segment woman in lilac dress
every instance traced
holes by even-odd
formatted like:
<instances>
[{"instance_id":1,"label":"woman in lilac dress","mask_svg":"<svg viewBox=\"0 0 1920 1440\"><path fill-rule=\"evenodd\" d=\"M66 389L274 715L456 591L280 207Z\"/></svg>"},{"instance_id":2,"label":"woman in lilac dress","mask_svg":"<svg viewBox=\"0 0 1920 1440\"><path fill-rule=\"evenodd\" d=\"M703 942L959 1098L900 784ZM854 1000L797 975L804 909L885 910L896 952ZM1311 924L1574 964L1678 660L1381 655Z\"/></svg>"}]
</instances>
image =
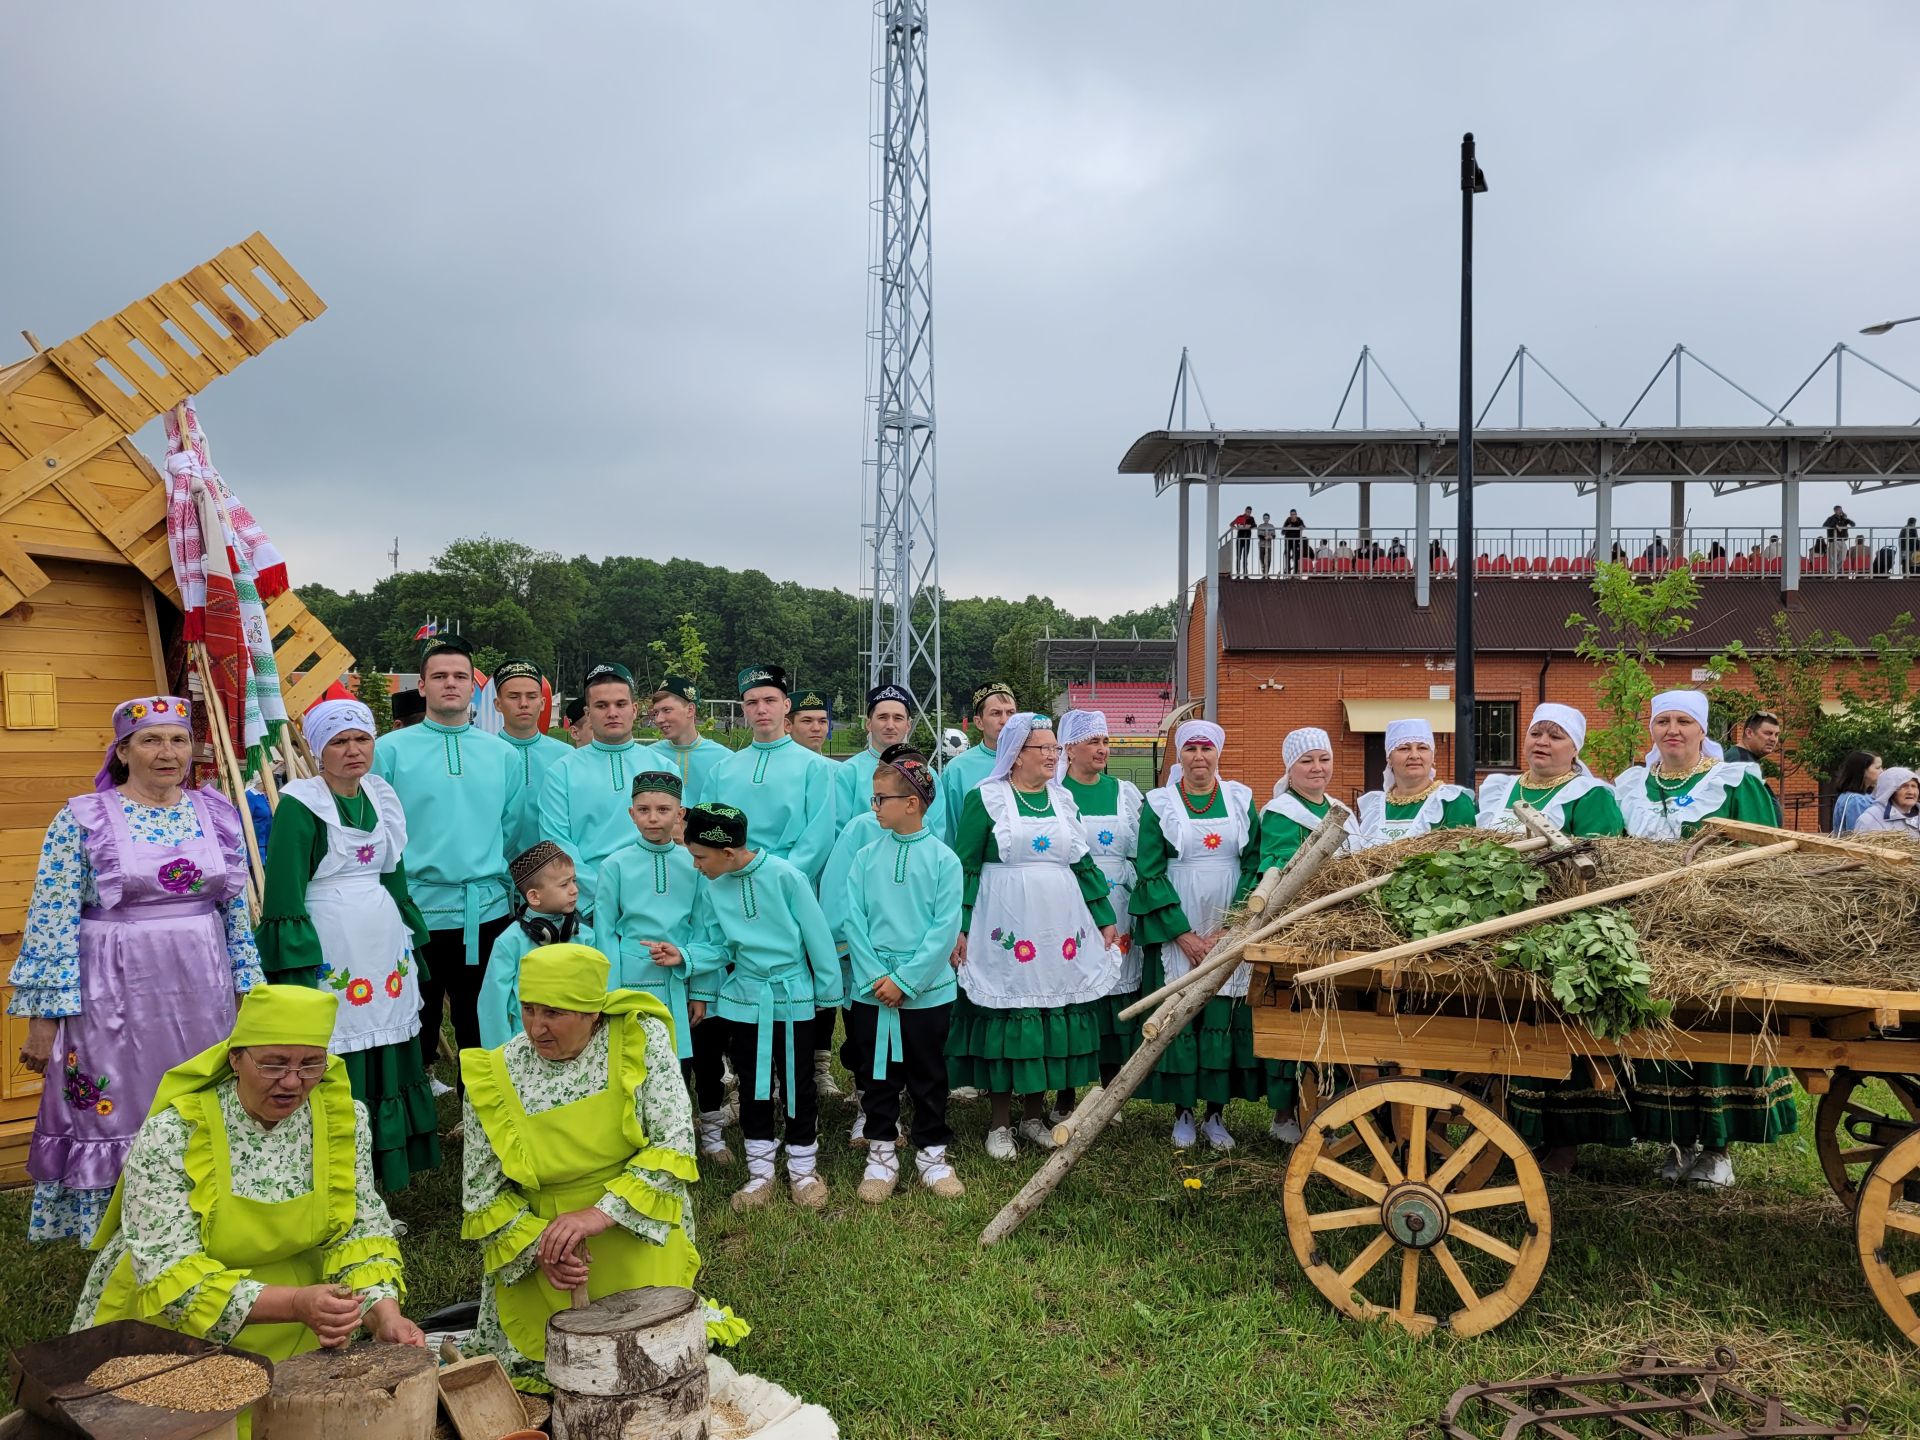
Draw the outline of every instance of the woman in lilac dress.
<instances>
[{"instance_id":1,"label":"woman in lilac dress","mask_svg":"<svg viewBox=\"0 0 1920 1440\"><path fill-rule=\"evenodd\" d=\"M30 1020L21 1063L45 1078L27 1169L36 1186L29 1229L31 1240L91 1239L163 1073L216 1043L233 1028L237 995L261 981L261 969L245 901L246 864L241 814L214 790L184 788L192 770L189 702L158 695L123 702L113 713L114 740L91 793L74 797L55 816L44 841L20 952L9 978L14 990L8 1013Z\"/></svg>"}]
</instances>

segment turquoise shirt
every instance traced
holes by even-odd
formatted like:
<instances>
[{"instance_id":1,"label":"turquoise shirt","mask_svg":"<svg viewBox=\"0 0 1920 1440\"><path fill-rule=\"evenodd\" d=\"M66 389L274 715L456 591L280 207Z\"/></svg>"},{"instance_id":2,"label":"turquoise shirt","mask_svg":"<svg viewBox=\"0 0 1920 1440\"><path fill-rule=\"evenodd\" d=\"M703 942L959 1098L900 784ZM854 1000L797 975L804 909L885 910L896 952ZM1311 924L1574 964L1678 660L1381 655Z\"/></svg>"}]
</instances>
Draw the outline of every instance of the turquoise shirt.
<instances>
[{"instance_id":1,"label":"turquoise shirt","mask_svg":"<svg viewBox=\"0 0 1920 1440\"><path fill-rule=\"evenodd\" d=\"M372 770L394 787L408 820L408 841L404 858L409 892L431 930L463 929L468 966L482 964L478 935L480 923L508 914L512 895L508 871L510 836L518 819L523 767L508 744L469 725L445 727L430 720L377 738Z\"/></svg>"},{"instance_id":2,"label":"turquoise shirt","mask_svg":"<svg viewBox=\"0 0 1920 1440\"><path fill-rule=\"evenodd\" d=\"M497 937L490 952L477 1001L477 1013L483 1049L495 1049L522 1031L518 983L521 961L537 944L516 920ZM583 922L576 929L572 942L598 948L590 926ZM563 922L564 916L528 911L529 916L549 920L557 929Z\"/></svg>"},{"instance_id":3,"label":"turquoise shirt","mask_svg":"<svg viewBox=\"0 0 1920 1440\"><path fill-rule=\"evenodd\" d=\"M969 747L940 771L935 805L927 818L930 827L939 838L950 846L954 845L959 832L959 822L966 796L981 785L990 774L996 761L996 753L992 746L982 744Z\"/></svg>"},{"instance_id":4,"label":"turquoise shirt","mask_svg":"<svg viewBox=\"0 0 1920 1440\"><path fill-rule=\"evenodd\" d=\"M521 739L501 731L498 737L516 751L522 766L522 784L519 819L509 836L507 852L510 859L535 844L540 838L539 804L546 775L559 760L573 753L574 747L544 733Z\"/></svg>"},{"instance_id":5,"label":"turquoise shirt","mask_svg":"<svg viewBox=\"0 0 1920 1440\"><path fill-rule=\"evenodd\" d=\"M812 886L824 868L836 836L833 764L786 736L774 742L755 742L725 758L709 777L704 803L724 803L743 811L748 821L748 846L791 863Z\"/></svg>"},{"instance_id":6,"label":"turquoise shirt","mask_svg":"<svg viewBox=\"0 0 1920 1440\"><path fill-rule=\"evenodd\" d=\"M842 833L853 822L862 816L871 814L872 781L878 765L878 754L870 747L837 764L835 771L836 825Z\"/></svg>"},{"instance_id":7,"label":"turquoise shirt","mask_svg":"<svg viewBox=\"0 0 1920 1440\"><path fill-rule=\"evenodd\" d=\"M956 981L950 958L961 927L963 872L956 854L925 829L906 837L889 832L860 852L850 876L846 933L853 974L850 1002L875 1005L880 1013L872 1065L875 1078L884 1078L888 1060L904 1060L898 1014L872 997L874 985L882 978L889 978L905 993L903 1008L920 1009L951 1003L956 996Z\"/></svg>"},{"instance_id":8,"label":"turquoise shirt","mask_svg":"<svg viewBox=\"0 0 1920 1440\"><path fill-rule=\"evenodd\" d=\"M691 1026L687 1005L691 975L705 960L717 964L718 954L693 934L693 917L696 901L705 884L684 845L657 845L636 834L632 843L609 856L601 866L596 886L595 928L612 963L610 986L647 991L666 1004L672 1015L677 1051L681 1059L692 1059ZM667 941L682 949L683 964L663 968L653 962L645 941Z\"/></svg>"},{"instance_id":9,"label":"turquoise shirt","mask_svg":"<svg viewBox=\"0 0 1920 1440\"><path fill-rule=\"evenodd\" d=\"M638 837L630 815L632 784L636 774L653 767L650 749L630 740L613 745L596 740L560 759L549 771L539 800L540 836L562 846L575 861L581 913L595 915L595 886L603 860Z\"/></svg>"},{"instance_id":10,"label":"turquoise shirt","mask_svg":"<svg viewBox=\"0 0 1920 1440\"><path fill-rule=\"evenodd\" d=\"M792 1025L812 1019L817 1009L837 1008L843 1002L840 970L831 933L809 880L794 865L762 850L743 868L709 881L696 904L694 930L704 937L703 963L692 979L691 997L708 1002L710 1014L757 1029L756 1099L769 1099L772 1074L772 1038L775 1025L785 1025L785 1094L790 1115L796 1090Z\"/></svg>"},{"instance_id":11,"label":"turquoise shirt","mask_svg":"<svg viewBox=\"0 0 1920 1440\"><path fill-rule=\"evenodd\" d=\"M682 747L663 739L649 749L658 763L653 767L679 774L683 784L682 805L690 807L699 803L713 770L733 752L724 745L708 737L699 737L692 746Z\"/></svg>"},{"instance_id":12,"label":"turquoise shirt","mask_svg":"<svg viewBox=\"0 0 1920 1440\"><path fill-rule=\"evenodd\" d=\"M840 952L844 957L846 949L844 928L847 915L848 883L856 859L860 853L885 833L869 807L867 814L857 818L842 831L821 874L818 890L821 906Z\"/></svg>"}]
</instances>

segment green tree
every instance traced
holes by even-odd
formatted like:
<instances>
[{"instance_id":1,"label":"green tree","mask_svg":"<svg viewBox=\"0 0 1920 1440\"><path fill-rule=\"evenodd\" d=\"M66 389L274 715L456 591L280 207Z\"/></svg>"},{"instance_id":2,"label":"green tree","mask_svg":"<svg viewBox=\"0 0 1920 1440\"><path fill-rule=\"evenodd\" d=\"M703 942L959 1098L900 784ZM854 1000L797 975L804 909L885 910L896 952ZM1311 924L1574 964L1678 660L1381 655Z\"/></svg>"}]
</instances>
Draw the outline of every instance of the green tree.
<instances>
[{"instance_id":1,"label":"green tree","mask_svg":"<svg viewBox=\"0 0 1920 1440\"><path fill-rule=\"evenodd\" d=\"M1012 624L993 646L994 678L1010 685L1022 709L1046 712L1051 710L1052 697L1036 652L1041 635L1039 628L1030 621L1023 619Z\"/></svg>"},{"instance_id":2,"label":"green tree","mask_svg":"<svg viewBox=\"0 0 1920 1440\"><path fill-rule=\"evenodd\" d=\"M356 694L373 714L376 735L383 734L393 728L390 676L377 669L362 669Z\"/></svg>"},{"instance_id":3,"label":"green tree","mask_svg":"<svg viewBox=\"0 0 1920 1440\"><path fill-rule=\"evenodd\" d=\"M648 651L659 666L661 675L677 675L686 677L697 685L704 686L708 648L700 633L696 614L690 611L681 613L677 618L677 629L671 646L666 639L655 639L649 643Z\"/></svg>"}]
</instances>

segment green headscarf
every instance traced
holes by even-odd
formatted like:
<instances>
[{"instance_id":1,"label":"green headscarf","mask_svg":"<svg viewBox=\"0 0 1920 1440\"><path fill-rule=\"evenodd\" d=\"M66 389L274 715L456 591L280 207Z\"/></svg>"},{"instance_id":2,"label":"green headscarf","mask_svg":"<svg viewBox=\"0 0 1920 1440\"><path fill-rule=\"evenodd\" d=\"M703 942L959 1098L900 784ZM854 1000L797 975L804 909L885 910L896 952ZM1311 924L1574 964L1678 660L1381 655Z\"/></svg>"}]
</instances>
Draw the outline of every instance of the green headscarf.
<instances>
[{"instance_id":1,"label":"green headscarf","mask_svg":"<svg viewBox=\"0 0 1920 1440\"><path fill-rule=\"evenodd\" d=\"M520 1002L580 1013L650 1016L672 1025L671 1012L658 998L644 991L607 988L611 965L607 956L595 948L575 943L540 946L528 952L521 962L518 987Z\"/></svg>"}]
</instances>

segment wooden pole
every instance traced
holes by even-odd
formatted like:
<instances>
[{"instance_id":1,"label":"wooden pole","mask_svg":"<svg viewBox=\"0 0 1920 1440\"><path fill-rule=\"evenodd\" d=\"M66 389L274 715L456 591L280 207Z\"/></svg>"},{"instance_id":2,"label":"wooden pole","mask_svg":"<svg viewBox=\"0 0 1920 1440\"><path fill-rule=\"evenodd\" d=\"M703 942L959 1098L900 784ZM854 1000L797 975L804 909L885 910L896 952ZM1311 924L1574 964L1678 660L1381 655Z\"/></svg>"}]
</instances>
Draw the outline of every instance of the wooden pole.
<instances>
[{"instance_id":1,"label":"wooden pole","mask_svg":"<svg viewBox=\"0 0 1920 1440\"><path fill-rule=\"evenodd\" d=\"M1351 957L1296 974L1292 983L1297 987L1310 982L1336 977L1525 927L1540 922L1636 895L1679 878L1735 868L1798 850L1797 840L1790 840L1687 865L1501 917L1368 954Z\"/></svg>"},{"instance_id":2,"label":"wooden pole","mask_svg":"<svg viewBox=\"0 0 1920 1440\"><path fill-rule=\"evenodd\" d=\"M1257 915L1262 913L1267 909L1272 893L1277 886L1282 872L1278 867L1269 867L1245 900L1245 907L1248 913Z\"/></svg>"},{"instance_id":3,"label":"wooden pole","mask_svg":"<svg viewBox=\"0 0 1920 1440\"><path fill-rule=\"evenodd\" d=\"M189 647L195 661L201 682L209 729L218 768L225 779L232 800L241 815L241 830L250 864L249 900L253 918L258 921L264 890L264 867L247 802L244 776L233 748L223 703L215 686L211 663L204 644L193 642Z\"/></svg>"},{"instance_id":4,"label":"wooden pole","mask_svg":"<svg viewBox=\"0 0 1920 1440\"><path fill-rule=\"evenodd\" d=\"M994 1245L1017 1229L1045 1200L1133 1094L1186 1023L1192 1020L1225 982L1232 970L1223 967L1204 983L1194 985L1177 997L1167 1028L1152 1040L1145 1040L1111 1081L1076 1107L1077 1120L1068 1138L982 1232L978 1242L983 1248ZM1343 816L1337 811L1325 818L1288 864L1272 901L1283 906L1301 891L1316 872L1342 848L1348 839ZM1244 948L1244 942L1225 941L1229 944Z\"/></svg>"},{"instance_id":5,"label":"wooden pole","mask_svg":"<svg viewBox=\"0 0 1920 1440\"><path fill-rule=\"evenodd\" d=\"M1334 892L1292 910L1266 923L1254 933L1246 937L1245 945L1261 942L1283 928L1315 914L1384 887L1392 879L1395 872L1389 872ZM1219 954L1210 957L1188 973L1131 1003L1117 1014L1119 1019L1130 1019L1152 1008L1238 956L1238 950L1233 955ZM1528 853L1546 848L1550 842L1542 838L1530 837L1508 842L1510 848L1519 853Z\"/></svg>"}]
</instances>

